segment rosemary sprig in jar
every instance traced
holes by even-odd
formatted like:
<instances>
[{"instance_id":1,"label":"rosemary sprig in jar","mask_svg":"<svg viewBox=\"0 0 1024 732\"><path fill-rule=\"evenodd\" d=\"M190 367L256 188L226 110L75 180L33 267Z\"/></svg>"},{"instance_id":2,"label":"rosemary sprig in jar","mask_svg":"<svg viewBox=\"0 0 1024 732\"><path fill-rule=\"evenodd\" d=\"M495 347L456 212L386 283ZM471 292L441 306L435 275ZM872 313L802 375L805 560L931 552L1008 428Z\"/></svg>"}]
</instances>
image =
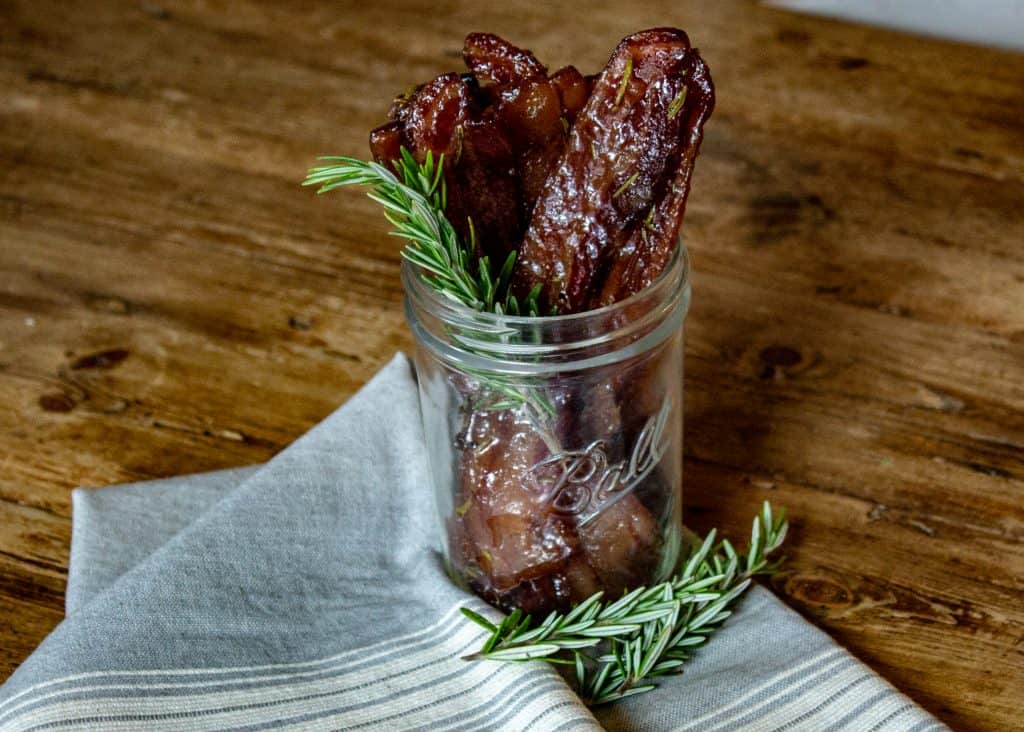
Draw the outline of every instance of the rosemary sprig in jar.
<instances>
[{"instance_id":1,"label":"rosemary sprig in jar","mask_svg":"<svg viewBox=\"0 0 1024 732\"><path fill-rule=\"evenodd\" d=\"M511 292L510 281L517 253L512 251L496 273L487 256L476 257L476 242L472 221L468 220L469 240L463 241L446 216L447 195L443 173L444 155L435 158L429 150L420 164L404 146L400 158L393 162L394 173L382 164L346 156L326 156L319 159L330 164L311 168L302 185L317 186L318 195L350 184L370 187L369 197L384 208L384 215L395 228L390 234L407 240L401 256L418 267L424 281L441 294L474 310L499 314L538 316L539 285L521 301ZM553 417L554 406L542 390L483 371L466 369L492 396L479 406L486 410L527 408L532 419L541 425ZM493 337L499 343L504 335L497 332Z\"/></svg>"},{"instance_id":2,"label":"rosemary sprig in jar","mask_svg":"<svg viewBox=\"0 0 1024 732\"><path fill-rule=\"evenodd\" d=\"M428 150L422 163L418 163L409 151L403 146L400 159L393 161L395 172L378 163L345 156L326 156L319 159L333 164L311 168L302 185L318 186L317 193L321 194L343 186L356 185L372 187L367 196L384 207L384 215L395 228L390 234L408 240L401 255L422 269L423 279L440 293L474 310L513 315L539 315L537 301L540 291L539 285L521 303L511 291L510 281L516 255L513 250L496 272L487 256L476 257L476 242L472 221L468 220L469 238L463 242L446 216L447 193L443 175L444 155L435 158Z\"/></svg>"},{"instance_id":3,"label":"rosemary sprig in jar","mask_svg":"<svg viewBox=\"0 0 1024 732\"><path fill-rule=\"evenodd\" d=\"M599 705L655 689L652 679L679 672L693 649L698 646L733 613L731 609L757 575L773 575L783 560L769 561L769 556L783 544L788 528L784 510L775 515L768 501L753 521L749 547L741 556L727 539L716 544L716 531L712 530L699 546L694 546L673 579L652 587L640 587L609 603L600 591L564 614L553 612L540 624L516 609L498 625L464 607L463 615L492 633L480 650L466 659L520 662L535 660L574 666L578 693L588 705Z\"/></svg>"}]
</instances>

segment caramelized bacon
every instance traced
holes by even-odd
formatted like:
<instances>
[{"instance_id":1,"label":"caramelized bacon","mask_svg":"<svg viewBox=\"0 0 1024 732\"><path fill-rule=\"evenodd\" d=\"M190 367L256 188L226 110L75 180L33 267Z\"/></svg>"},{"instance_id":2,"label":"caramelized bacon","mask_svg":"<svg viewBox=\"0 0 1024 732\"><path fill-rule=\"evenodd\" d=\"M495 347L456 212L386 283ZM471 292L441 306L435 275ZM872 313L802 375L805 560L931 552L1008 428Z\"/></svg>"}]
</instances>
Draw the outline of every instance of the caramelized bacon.
<instances>
[{"instance_id":1,"label":"caramelized bacon","mask_svg":"<svg viewBox=\"0 0 1024 732\"><path fill-rule=\"evenodd\" d=\"M472 95L457 73L444 74L417 88L408 99L396 102L391 111L392 119L400 124L402 133L402 143L411 150L423 154L430 150L436 155L443 154L450 158L456 151L458 144L458 130L470 118L473 101Z\"/></svg>"},{"instance_id":2,"label":"caramelized bacon","mask_svg":"<svg viewBox=\"0 0 1024 732\"><path fill-rule=\"evenodd\" d=\"M555 166L565 147L569 127L585 100L586 83L578 71L569 66L549 78L543 65L527 50L521 49L495 35L479 33L467 36L463 52L464 59L481 88L481 96L487 99L502 130L507 133L514 150L516 169L522 192L521 209L525 222L529 217L546 179Z\"/></svg>"},{"instance_id":3,"label":"caramelized bacon","mask_svg":"<svg viewBox=\"0 0 1024 732\"><path fill-rule=\"evenodd\" d=\"M679 72L688 56L689 42L682 30L658 29L629 36L620 43L596 83L569 136L568 145L557 166L546 181L524 238L513 279L517 293L526 294L538 283L541 287L541 311L554 307L562 314L585 309L606 253L622 245L634 223L650 206L659 180L666 174L679 142L680 117L668 112L686 86Z\"/></svg>"},{"instance_id":4,"label":"caramelized bacon","mask_svg":"<svg viewBox=\"0 0 1024 732\"><path fill-rule=\"evenodd\" d=\"M610 264L602 286L591 298L590 307L595 308L614 303L640 291L651 284L665 269L677 245L679 232L683 219L695 161L702 141L703 125L714 108L714 91L707 65L694 50L685 72L687 96L678 114L683 120L681 145L669 166L674 173L663 184L651 212L650 218L635 227L626 244L612 254Z\"/></svg>"},{"instance_id":5,"label":"caramelized bacon","mask_svg":"<svg viewBox=\"0 0 1024 732\"><path fill-rule=\"evenodd\" d=\"M554 73L550 78L551 83L557 91L560 99L562 116L569 128L572 125L578 115L582 110L589 96L592 81L585 77L573 66L567 66Z\"/></svg>"},{"instance_id":6,"label":"caramelized bacon","mask_svg":"<svg viewBox=\"0 0 1024 732\"><path fill-rule=\"evenodd\" d=\"M514 172L515 159L512 145L492 119L472 119L462 127L461 147L445 174L448 190L448 212L452 223L459 221L461 227L468 228L468 220L472 219L476 237L478 254L490 256L492 267L500 267L510 252L516 249L521 238L525 220L519 204L522 197L521 186Z\"/></svg>"},{"instance_id":7,"label":"caramelized bacon","mask_svg":"<svg viewBox=\"0 0 1024 732\"><path fill-rule=\"evenodd\" d=\"M549 174L556 164L565 147L566 133L562 121L562 107L557 89L545 78L541 77L508 86L499 93L496 105L496 115L503 129L508 133L514 148L517 162L517 172L522 187L524 218L529 216Z\"/></svg>"},{"instance_id":8,"label":"caramelized bacon","mask_svg":"<svg viewBox=\"0 0 1024 732\"><path fill-rule=\"evenodd\" d=\"M531 489L527 476L530 469L550 453L532 425L519 422L512 411L478 411L470 413L462 438L460 491L454 524L457 555L465 565L479 568L484 585L498 592L509 591L521 583L538 579L556 572L574 550L577 540L567 521L549 510L545 496Z\"/></svg>"},{"instance_id":9,"label":"caramelized bacon","mask_svg":"<svg viewBox=\"0 0 1024 732\"><path fill-rule=\"evenodd\" d=\"M492 115L482 116L472 90L458 74L448 73L418 87L408 96L397 100L391 111L392 121L372 131L370 135L371 152L378 162L391 162L398 158L403 145L422 163L428 151L436 157L445 155L444 170L448 204L446 215L464 241L471 236L470 219L477 244L477 255L489 255L499 267L509 252L515 249L522 233L525 218L522 213L520 187L514 171L516 160L507 136Z\"/></svg>"},{"instance_id":10,"label":"caramelized bacon","mask_svg":"<svg viewBox=\"0 0 1024 732\"><path fill-rule=\"evenodd\" d=\"M551 497L533 479L533 468L561 447L557 438L549 445L539 437L536 427L510 411L495 412L470 410L459 444L460 487L454 516L450 520L451 555L461 573L471 575L474 589L491 602L507 609L550 610L582 601L601 588L618 593L649 578L657 561L660 533L654 514L633 494L626 495L581 526L578 516L558 512ZM575 417L563 425L568 446L579 448L600 439L608 460L617 462L626 458L620 436L621 424L611 385L586 399L574 389L564 390L557 402L562 413L573 409ZM602 477L600 469L582 489L593 492Z\"/></svg>"},{"instance_id":11,"label":"caramelized bacon","mask_svg":"<svg viewBox=\"0 0 1024 732\"><path fill-rule=\"evenodd\" d=\"M387 164L393 160L397 160L400 156L401 147L403 143L402 134L402 123L395 121L391 121L371 131L369 140L371 153L375 161Z\"/></svg>"},{"instance_id":12,"label":"caramelized bacon","mask_svg":"<svg viewBox=\"0 0 1024 732\"><path fill-rule=\"evenodd\" d=\"M489 33L472 33L466 36L463 52L463 58L468 68L480 79L499 85L505 85L537 77L546 77L546 67L539 62L530 51L518 48L497 35Z\"/></svg>"},{"instance_id":13,"label":"caramelized bacon","mask_svg":"<svg viewBox=\"0 0 1024 732\"><path fill-rule=\"evenodd\" d=\"M656 519L634 494L627 494L597 515L593 521L578 528L578 534L587 564L593 569L608 597L617 598L628 588L636 587L653 575L658 563L659 538L660 534Z\"/></svg>"}]
</instances>

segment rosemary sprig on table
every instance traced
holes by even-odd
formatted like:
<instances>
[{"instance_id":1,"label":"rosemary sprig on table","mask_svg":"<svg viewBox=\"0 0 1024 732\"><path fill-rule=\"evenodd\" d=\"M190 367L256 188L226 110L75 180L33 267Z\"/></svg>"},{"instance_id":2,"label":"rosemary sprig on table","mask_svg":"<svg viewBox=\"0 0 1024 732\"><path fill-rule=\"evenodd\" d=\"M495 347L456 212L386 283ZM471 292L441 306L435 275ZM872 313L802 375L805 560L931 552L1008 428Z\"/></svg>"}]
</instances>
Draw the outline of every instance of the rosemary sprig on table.
<instances>
[{"instance_id":1,"label":"rosemary sprig on table","mask_svg":"<svg viewBox=\"0 0 1024 732\"><path fill-rule=\"evenodd\" d=\"M539 286L521 303L510 290L510 281L517 253L512 251L495 273L488 256L477 256L475 232L472 221L468 219L469 241L462 240L446 216L447 194L443 174L444 156L435 157L428 151L423 162L419 164L407 149L402 148L400 158L393 162L395 173L378 163L345 156L326 156L319 159L333 164L311 168L302 185L316 185L320 194L348 185L371 186L368 196L384 207L384 215L394 227L393 235L408 240L401 255L422 269L424 280L442 294L474 310L515 315L538 315Z\"/></svg>"},{"instance_id":2,"label":"rosemary sprig on table","mask_svg":"<svg viewBox=\"0 0 1024 732\"><path fill-rule=\"evenodd\" d=\"M605 602L602 593L597 593L565 614L554 612L539 624L517 609L496 625L469 609L462 609L466 616L492 633L480 651L466 658L513 662L537 660L574 666L578 693L588 705L599 705L655 689L652 679L680 672L692 649L704 643L710 634L731 615L731 608L745 591L754 576L774 574L783 560L769 561L769 555L782 546L788 527L784 510L775 516L767 500L753 521L749 546L745 554L740 556L727 539L716 544L716 531L712 530L700 545L692 548L675 577L656 586L637 588L614 602Z\"/></svg>"}]
</instances>

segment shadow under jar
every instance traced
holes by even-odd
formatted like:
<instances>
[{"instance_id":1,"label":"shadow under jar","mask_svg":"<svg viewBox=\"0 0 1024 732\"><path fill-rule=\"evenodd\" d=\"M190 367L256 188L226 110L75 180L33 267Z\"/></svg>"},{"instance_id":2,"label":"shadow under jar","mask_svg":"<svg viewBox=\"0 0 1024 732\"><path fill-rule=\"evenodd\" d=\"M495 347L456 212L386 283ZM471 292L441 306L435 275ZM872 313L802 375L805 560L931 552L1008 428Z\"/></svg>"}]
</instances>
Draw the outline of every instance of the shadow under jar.
<instances>
[{"instance_id":1,"label":"shadow under jar","mask_svg":"<svg viewBox=\"0 0 1024 732\"><path fill-rule=\"evenodd\" d=\"M416 340L415 360L423 423L447 569L452 579L498 607L536 613L565 609L600 590L615 599L627 589L667 580L677 564L681 540L683 323L690 301L689 266L681 242L667 270L648 288L616 304L578 314L547 317L513 317L473 311L435 291L412 263L403 262L406 316Z\"/></svg>"}]
</instances>

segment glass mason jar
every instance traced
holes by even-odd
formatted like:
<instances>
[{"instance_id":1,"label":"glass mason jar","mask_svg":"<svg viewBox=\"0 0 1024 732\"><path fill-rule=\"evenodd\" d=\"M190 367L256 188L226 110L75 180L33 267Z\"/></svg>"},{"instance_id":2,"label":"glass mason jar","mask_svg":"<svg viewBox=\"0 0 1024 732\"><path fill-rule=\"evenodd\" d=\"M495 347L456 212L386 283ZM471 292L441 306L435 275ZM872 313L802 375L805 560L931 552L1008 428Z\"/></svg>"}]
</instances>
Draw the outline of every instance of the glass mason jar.
<instances>
[{"instance_id":1,"label":"glass mason jar","mask_svg":"<svg viewBox=\"0 0 1024 732\"><path fill-rule=\"evenodd\" d=\"M668 268L650 287L616 304L583 313L548 317L514 317L474 311L434 291L414 265L403 261L406 315L416 341L415 358L421 409L446 565L452 579L505 611L517 607L529 612L561 611L603 589L607 597L619 597L625 589L664 581L675 570L681 543L683 324L690 298L688 258L681 242Z\"/></svg>"}]
</instances>

